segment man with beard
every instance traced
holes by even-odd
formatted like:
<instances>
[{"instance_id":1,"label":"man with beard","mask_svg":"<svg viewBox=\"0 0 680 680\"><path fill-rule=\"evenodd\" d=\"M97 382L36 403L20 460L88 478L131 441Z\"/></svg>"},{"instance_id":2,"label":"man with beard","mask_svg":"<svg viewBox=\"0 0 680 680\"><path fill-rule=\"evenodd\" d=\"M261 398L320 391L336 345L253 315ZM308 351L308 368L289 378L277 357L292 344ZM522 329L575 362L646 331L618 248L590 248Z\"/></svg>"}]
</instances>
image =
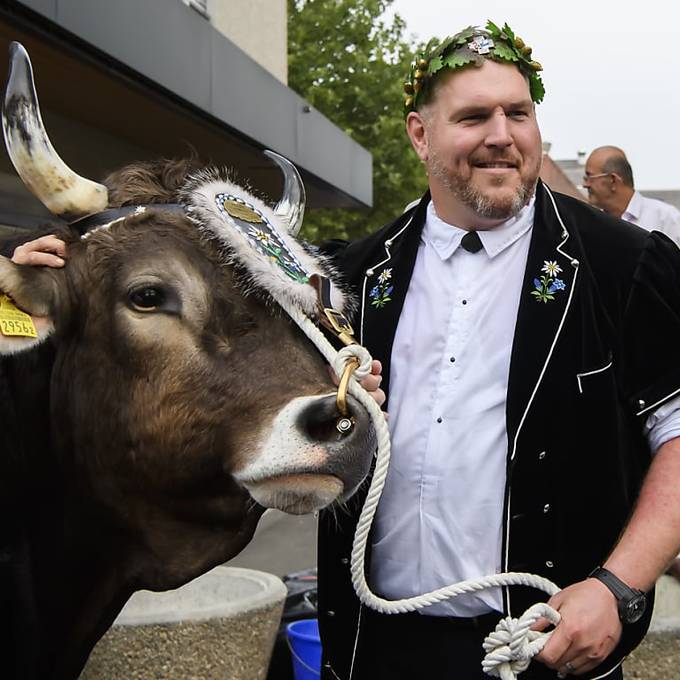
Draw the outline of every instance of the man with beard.
<instances>
[{"instance_id":1,"label":"man with beard","mask_svg":"<svg viewBox=\"0 0 680 680\"><path fill-rule=\"evenodd\" d=\"M680 372L676 359L680 338L680 252L663 234L647 232L552 191L538 180L542 152L534 105L543 98L543 86L529 47L506 26L501 29L490 22L485 29L468 28L416 60L405 86L406 131L427 173L429 189L420 202L378 232L357 243L328 245L361 299L355 321L360 340L382 362L392 444L390 468L369 539L366 576L374 593L391 600L413 597L457 582L507 571L545 575L564 589L548 601L562 616L547 644L521 677L534 680L575 675L587 678L622 678L621 659L642 640L650 621L653 585L680 547ZM319 616L324 653L323 680L481 679L482 641L504 614L516 617L547 596L527 587L496 588L461 596L409 614L382 615L360 605L351 583L349 558L364 491L343 511L321 513L319 532Z\"/></svg>"}]
</instances>

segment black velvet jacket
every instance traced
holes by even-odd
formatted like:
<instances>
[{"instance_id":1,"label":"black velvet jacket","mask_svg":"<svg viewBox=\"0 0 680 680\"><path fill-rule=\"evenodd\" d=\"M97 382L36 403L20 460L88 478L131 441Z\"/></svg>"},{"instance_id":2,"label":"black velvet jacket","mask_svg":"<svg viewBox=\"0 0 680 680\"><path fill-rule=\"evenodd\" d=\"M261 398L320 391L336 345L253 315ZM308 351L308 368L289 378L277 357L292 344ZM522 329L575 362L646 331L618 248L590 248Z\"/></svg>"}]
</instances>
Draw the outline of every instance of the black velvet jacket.
<instances>
[{"instance_id":1,"label":"black velvet jacket","mask_svg":"<svg viewBox=\"0 0 680 680\"><path fill-rule=\"evenodd\" d=\"M504 571L523 571L545 576L563 587L581 580L606 559L626 523L650 461L650 451L642 429L646 418L657 406L680 394L680 251L668 238L610 217L577 200L551 192L539 182L535 217L512 349L507 404L508 447L502 555ZM429 197L427 193L418 205L375 234L349 246L336 243L327 247L360 299L354 322L361 341L383 365L383 386L389 396L390 355L397 324L414 265ZM321 513L319 534L319 614L324 650L323 678L349 680L360 606L351 585L349 563L353 534L364 497L360 491L345 510ZM620 646L600 667L584 677L605 677L639 642L650 625L652 592L646 615L636 624L626 626ZM544 303L531 294L545 261L557 261L566 287ZM546 594L526 587L504 588L505 612L518 617L534 602L547 600ZM371 303L370 292L385 268L392 268L392 300L380 309Z\"/></svg>"}]
</instances>

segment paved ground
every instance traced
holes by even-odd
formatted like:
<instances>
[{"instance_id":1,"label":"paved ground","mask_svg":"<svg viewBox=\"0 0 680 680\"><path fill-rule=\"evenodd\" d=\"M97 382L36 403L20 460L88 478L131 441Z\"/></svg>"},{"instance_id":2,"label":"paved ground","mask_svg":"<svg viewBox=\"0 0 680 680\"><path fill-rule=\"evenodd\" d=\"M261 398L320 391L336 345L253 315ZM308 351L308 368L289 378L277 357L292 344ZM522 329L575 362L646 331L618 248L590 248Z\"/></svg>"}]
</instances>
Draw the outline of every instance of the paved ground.
<instances>
[{"instance_id":1,"label":"paved ground","mask_svg":"<svg viewBox=\"0 0 680 680\"><path fill-rule=\"evenodd\" d=\"M316 519L313 515L291 516L275 510L267 510L260 522L254 538L245 550L227 564L232 566L262 570L280 576L311 567L316 566Z\"/></svg>"}]
</instances>

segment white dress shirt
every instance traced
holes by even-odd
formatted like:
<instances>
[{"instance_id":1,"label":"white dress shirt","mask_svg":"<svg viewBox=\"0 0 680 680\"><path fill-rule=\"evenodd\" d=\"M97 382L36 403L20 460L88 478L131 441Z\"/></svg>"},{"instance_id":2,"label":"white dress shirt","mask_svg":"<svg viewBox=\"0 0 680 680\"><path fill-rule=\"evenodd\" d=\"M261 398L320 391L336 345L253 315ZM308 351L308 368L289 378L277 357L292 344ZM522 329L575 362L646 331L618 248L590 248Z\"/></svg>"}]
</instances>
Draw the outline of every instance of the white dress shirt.
<instances>
[{"instance_id":1,"label":"white dress shirt","mask_svg":"<svg viewBox=\"0 0 680 680\"><path fill-rule=\"evenodd\" d=\"M376 590L390 599L415 595L465 579L497 573L501 565L502 523L507 444L505 408L512 342L534 215L533 202L516 217L490 231L479 232L484 249L472 254L459 246L466 231L439 220L430 201L414 270L396 332L392 353L389 407L393 457L374 525L371 567L371 581ZM492 609L503 610L499 588L465 596L426 608L429 615L473 616Z\"/></svg>"},{"instance_id":2,"label":"white dress shirt","mask_svg":"<svg viewBox=\"0 0 680 680\"><path fill-rule=\"evenodd\" d=\"M680 247L680 212L672 205L656 199L645 197L635 191L627 207L622 216L623 219L644 228L649 231L656 230L665 234Z\"/></svg>"},{"instance_id":3,"label":"white dress shirt","mask_svg":"<svg viewBox=\"0 0 680 680\"><path fill-rule=\"evenodd\" d=\"M502 525L507 456L506 401L512 343L534 216L534 200L515 217L491 230L478 232L484 249L472 254L459 246L466 231L441 221L430 202L413 272L393 344L390 381L389 424L392 443L392 457L383 494L377 510L373 531L370 583L376 592L390 599L411 597L464 580L501 572ZM457 597L419 611L424 615L473 616L503 608L500 588ZM647 420L646 429L653 451L665 441L680 434L680 397L656 410Z\"/></svg>"}]
</instances>

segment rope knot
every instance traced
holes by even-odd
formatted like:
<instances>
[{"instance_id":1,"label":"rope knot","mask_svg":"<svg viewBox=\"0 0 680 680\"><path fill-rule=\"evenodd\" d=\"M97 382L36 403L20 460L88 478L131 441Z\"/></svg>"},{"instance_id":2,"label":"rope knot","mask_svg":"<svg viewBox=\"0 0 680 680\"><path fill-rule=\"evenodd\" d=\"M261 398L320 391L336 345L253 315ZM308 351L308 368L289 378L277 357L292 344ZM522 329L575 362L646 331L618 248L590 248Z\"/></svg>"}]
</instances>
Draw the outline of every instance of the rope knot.
<instances>
[{"instance_id":1,"label":"rope knot","mask_svg":"<svg viewBox=\"0 0 680 680\"><path fill-rule=\"evenodd\" d=\"M529 608L518 620L508 616L498 623L495 630L487 636L483 644L486 655L482 663L482 668L488 675L506 680L516 680L517 676L528 668L532 658L542 650L552 634L529 630L540 617L545 617L554 625L558 624L560 619L559 613L544 603L538 603Z\"/></svg>"},{"instance_id":2,"label":"rope knot","mask_svg":"<svg viewBox=\"0 0 680 680\"><path fill-rule=\"evenodd\" d=\"M346 365L349 361L355 358L359 361L359 365L353 375L356 380L359 381L371 374L372 358L369 352L362 346L355 344L344 347L338 351L332 363L332 367L338 377L342 376Z\"/></svg>"}]
</instances>

